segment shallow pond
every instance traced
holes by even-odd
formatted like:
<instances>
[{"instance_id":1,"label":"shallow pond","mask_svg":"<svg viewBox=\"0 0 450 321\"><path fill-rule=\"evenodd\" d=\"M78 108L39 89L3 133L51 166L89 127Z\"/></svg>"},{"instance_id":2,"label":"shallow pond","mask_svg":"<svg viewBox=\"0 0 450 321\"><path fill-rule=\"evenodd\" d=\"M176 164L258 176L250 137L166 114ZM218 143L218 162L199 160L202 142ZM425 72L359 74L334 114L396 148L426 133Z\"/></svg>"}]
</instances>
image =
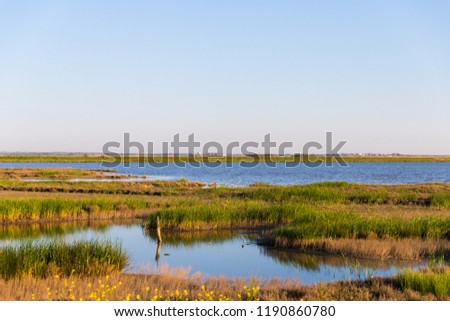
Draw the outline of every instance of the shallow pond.
<instances>
[{"instance_id":1,"label":"shallow pond","mask_svg":"<svg viewBox=\"0 0 450 321\"><path fill-rule=\"evenodd\" d=\"M139 223L133 223L110 225L103 225L96 222L94 227L90 223L47 225L31 225L8 227L0 227L0 246L12 245L29 240L40 241L44 242L58 238L68 241L93 239L98 240L110 240L121 244L129 255L129 265L124 272L152 273L162 267L167 268L185 268L191 273L199 272L205 275L248 278L252 277L269 278L297 278L306 284L346 279L365 279L375 276L388 276L394 274L400 269L411 267L416 268L421 265L416 262L402 262L369 260L358 260L337 256L304 254L293 251L277 249L256 245L261 232L248 230L234 231L229 230L181 233L164 233L159 255L157 253L158 248L155 235L148 234L143 231Z\"/></svg>"}]
</instances>

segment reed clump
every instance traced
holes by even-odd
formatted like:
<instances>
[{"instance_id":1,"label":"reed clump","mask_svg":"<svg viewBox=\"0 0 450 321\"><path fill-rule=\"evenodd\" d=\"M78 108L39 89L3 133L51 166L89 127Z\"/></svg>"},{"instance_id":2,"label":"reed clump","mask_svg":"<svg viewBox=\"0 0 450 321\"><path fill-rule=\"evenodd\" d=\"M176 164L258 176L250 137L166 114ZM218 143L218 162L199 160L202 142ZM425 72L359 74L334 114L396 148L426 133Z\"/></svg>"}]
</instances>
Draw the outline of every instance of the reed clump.
<instances>
[{"instance_id":1,"label":"reed clump","mask_svg":"<svg viewBox=\"0 0 450 321\"><path fill-rule=\"evenodd\" d=\"M401 273L395 277L395 283L402 291L411 290L417 291L423 295L428 294L433 294L443 299L446 297L450 296L450 268L440 267L442 268L431 268L419 271L413 271L409 270Z\"/></svg>"},{"instance_id":2,"label":"reed clump","mask_svg":"<svg viewBox=\"0 0 450 321\"><path fill-rule=\"evenodd\" d=\"M441 192L433 194L430 198L430 204L435 207L449 209L450 207L450 193Z\"/></svg>"},{"instance_id":3,"label":"reed clump","mask_svg":"<svg viewBox=\"0 0 450 321\"><path fill-rule=\"evenodd\" d=\"M161 225L162 229L179 230L213 229L217 228L256 227L268 227L286 223L291 221L296 218L305 206L294 204L271 204L264 202L237 202L226 204L219 202L198 203L196 206L161 209L147 219L145 226L148 230L156 228L156 218L159 214L161 221Z\"/></svg>"},{"instance_id":4,"label":"reed clump","mask_svg":"<svg viewBox=\"0 0 450 321\"><path fill-rule=\"evenodd\" d=\"M147 232L156 229L156 217L159 216L161 228L167 231L188 231L206 229L267 228L264 244L306 251L312 251L366 258L391 259L419 259L438 254L450 257L450 216L431 215L414 217L364 215L350 209L330 207L320 207L313 204L301 204L294 202L265 202L261 200L226 202L214 200L184 207L161 208L148 218L144 225Z\"/></svg>"},{"instance_id":5,"label":"reed clump","mask_svg":"<svg viewBox=\"0 0 450 321\"><path fill-rule=\"evenodd\" d=\"M343 182L327 182L304 185L286 186L274 186L261 183L246 187L219 187L215 185L205 188L204 184L181 180L173 182L26 182L10 179L0 181L0 223L7 224L27 222L89 220L148 216L144 225L147 230L156 229L156 216L160 217L162 230L189 231L207 229L264 228L271 230L267 238L269 243L297 248L321 248L336 251L344 240L424 240L438 242L450 240L450 184L382 185L351 184ZM432 247L429 242L417 250L413 256L427 256L436 250L447 255L447 247ZM396 258L402 245L392 249L383 246L383 251ZM346 254L350 247L346 245L342 248ZM361 251L355 247L355 253L361 256ZM44 171L43 175L52 175ZM365 253L375 253L371 250Z\"/></svg>"},{"instance_id":6,"label":"reed clump","mask_svg":"<svg viewBox=\"0 0 450 321\"><path fill-rule=\"evenodd\" d=\"M127 198L123 199L101 198L89 198L81 199L56 197L52 198L46 197L40 198L1 199L0 200L0 221L6 222L19 221L33 221L50 219L52 220L65 219L78 219L95 218L96 214L141 210L150 208L154 205L150 200L146 200L142 198Z\"/></svg>"},{"instance_id":7,"label":"reed clump","mask_svg":"<svg viewBox=\"0 0 450 321\"><path fill-rule=\"evenodd\" d=\"M115 244L108 241L77 241L72 243L68 243L61 241L54 241L47 243L26 242L16 246L7 246L0 249L0 275L2 279L9 279L27 277L45 278L51 276L66 276L75 275L84 276L105 275L109 273L121 271L126 266L128 259L127 255L119 244Z\"/></svg>"},{"instance_id":8,"label":"reed clump","mask_svg":"<svg viewBox=\"0 0 450 321\"><path fill-rule=\"evenodd\" d=\"M204 229L262 226L276 226L274 236L290 239L302 239L306 240L328 238L341 238L364 239L371 237L382 238L388 237L399 238L449 239L450 217L432 216L419 217L414 219L407 219L399 217L367 217L350 210L320 209L313 206L290 203L244 202L240 203L226 204L218 202L210 202L184 208L171 208L158 210L155 215L150 216L145 225L149 230L156 227L156 216L160 216L162 228L178 230Z\"/></svg>"},{"instance_id":9,"label":"reed clump","mask_svg":"<svg viewBox=\"0 0 450 321\"><path fill-rule=\"evenodd\" d=\"M389 204L394 205L411 205L429 207L450 208L450 184L427 184L405 185L379 185L357 184L342 182L322 182L303 185L282 186L264 185L260 183L253 185L248 188L243 188L231 190L222 188L211 189L205 192L209 192L218 196L224 195L227 193L232 197L240 199L256 199L274 202L309 202L335 204L350 204L385 205Z\"/></svg>"},{"instance_id":10,"label":"reed clump","mask_svg":"<svg viewBox=\"0 0 450 321\"><path fill-rule=\"evenodd\" d=\"M301 212L289 226L284 226L280 227L275 230L275 235L279 237L284 237L290 239L302 239L309 240L314 239L329 238L333 239L340 238L366 239L370 237L380 238L411 238L434 239L449 239L450 222L450 218L446 217L435 217L431 216L412 219L406 219L398 217L365 217L357 213L349 211L343 211L337 212L323 210L317 211Z\"/></svg>"}]
</instances>

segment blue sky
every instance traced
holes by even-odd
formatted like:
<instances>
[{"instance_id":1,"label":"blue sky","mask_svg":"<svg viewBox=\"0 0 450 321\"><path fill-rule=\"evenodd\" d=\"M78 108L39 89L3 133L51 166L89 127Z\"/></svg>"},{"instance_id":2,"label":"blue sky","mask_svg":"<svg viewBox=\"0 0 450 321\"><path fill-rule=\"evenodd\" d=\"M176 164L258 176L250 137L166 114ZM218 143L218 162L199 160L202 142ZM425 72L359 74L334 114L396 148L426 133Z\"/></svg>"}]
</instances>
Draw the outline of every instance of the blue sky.
<instances>
[{"instance_id":1,"label":"blue sky","mask_svg":"<svg viewBox=\"0 0 450 321\"><path fill-rule=\"evenodd\" d=\"M178 132L184 137L193 132L202 143L212 140L222 142L255 140L260 142L269 131L276 142L293 141L298 150L306 142L316 140L324 144L326 131L332 131L336 140L348 140L343 152L368 152L422 154L450 154L450 37L450 1L236 1L98 1L40 1L0 0L0 151L65 151L100 152L106 141L121 141L124 132L130 132L132 138L143 143L169 141Z\"/></svg>"}]
</instances>

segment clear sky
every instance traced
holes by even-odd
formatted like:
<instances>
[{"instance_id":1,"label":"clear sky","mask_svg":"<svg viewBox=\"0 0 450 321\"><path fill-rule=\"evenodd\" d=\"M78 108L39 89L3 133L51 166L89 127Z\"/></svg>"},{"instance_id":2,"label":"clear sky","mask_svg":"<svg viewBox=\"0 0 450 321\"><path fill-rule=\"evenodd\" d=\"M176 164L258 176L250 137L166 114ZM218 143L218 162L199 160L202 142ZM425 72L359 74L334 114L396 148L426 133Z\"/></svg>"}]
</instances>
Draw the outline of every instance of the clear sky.
<instances>
[{"instance_id":1,"label":"clear sky","mask_svg":"<svg viewBox=\"0 0 450 321\"><path fill-rule=\"evenodd\" d=\"M381 0L377 1L299 1L228 0L224 1L146 1L131 0L41 1L0 0L0 151L33 151L100 152L106 141L121 141L124 132L129 132L132 139L145 143L168 141L178 132L183 138L192 133L203 142L214 140L224 143L232 141L261 140L269 131L276 142L293 141L298 149L307 141L316 140L324 144L326 131L333 131L335 140L348 140L342 152L367 152L423 154L450 154L450 1Z\"/></svg>"}]
</instances>

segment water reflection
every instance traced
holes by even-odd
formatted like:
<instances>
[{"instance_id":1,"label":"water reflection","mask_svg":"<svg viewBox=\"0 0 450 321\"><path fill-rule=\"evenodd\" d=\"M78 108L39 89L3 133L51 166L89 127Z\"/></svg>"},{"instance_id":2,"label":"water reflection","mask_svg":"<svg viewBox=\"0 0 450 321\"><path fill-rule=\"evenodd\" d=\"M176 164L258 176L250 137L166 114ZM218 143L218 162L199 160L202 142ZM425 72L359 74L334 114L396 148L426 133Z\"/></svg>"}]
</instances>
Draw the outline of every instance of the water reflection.
<instances>
[{"instance_id":1,"label":"water reflection","mask_svg":"<svg viewBox=\"0 0 450 321\"><path fill-rule=\"evenodd\" d=\"M163 243L177 248L182 247L191 247L200 244L204 243L209 244L213 243L218 244L224 243L226 241L236 237L239 233L234 232L231 230L207 230L203 231L171 231L169 232L165 231L163 235ZM157 243L157 236L156 231L152 230L148 231L144 229L143 232L146 237L153 242Z\"/></svg>"},{"instance_id":2,"label":"water reflection","mask_svg":"<svg viewBox=\"0 0 450 321\"><path fill-rule=\"evenodd\" d=\"M266 247L260 247L261 253L282 264L292 266L299 269L304 269L310 271L319 271L322 265L323 266L348 267L357 270L363 267L372 270L380 269L384 270L388 270L394 265L398 268L405 268L418 263L413 261L399 260L400 261L388 260L376 260L353 258L343 256L319 254L302 253L294 250L284 249L278 249Z\"/></svg>"},{"instance_id":3,"label":"water reflection","mask_svg":"<svg viewBox=\"0 0 450 321\"><path fill-rule=\"evenodd\" d=\"M65 222L59 223L55 223L49 222L45 223L30 223L14 225L0 225L0 241L6 242L7 241L34 240L38 241L47 239L63 237L80 232L84 230L90 229L94 230L98 233L105 233L111 226L111 221L94 220L94 221ZM136 224L140 221L132 219L134 220L122 221L114 224L125 226L129 226L131 224Z\"/></svg>"}]
</instances>

